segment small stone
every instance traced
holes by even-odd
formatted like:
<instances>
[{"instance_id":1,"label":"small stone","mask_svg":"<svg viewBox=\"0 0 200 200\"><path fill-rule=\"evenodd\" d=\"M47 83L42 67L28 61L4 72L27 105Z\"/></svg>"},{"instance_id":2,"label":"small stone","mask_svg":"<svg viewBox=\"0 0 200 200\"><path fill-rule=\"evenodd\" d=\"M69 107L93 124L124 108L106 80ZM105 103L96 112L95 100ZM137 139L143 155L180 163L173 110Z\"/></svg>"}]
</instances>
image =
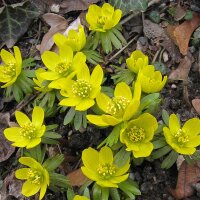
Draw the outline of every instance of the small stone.
<instances>
[{"instance_id":1,"label":"small stone","mask_svg":"<svg viewBox=\"0 0 200 200\"><path fill-rule=\"evenodd\" d=\"M166 63L169 59L168 53L165 51L163 53L163 61Z\"/></svg>"},{"instance_id":2,"label":"small stone","mask_svg":"<svg viewBox=\"0 0 200 200\"><path fill-rule=\"evenodd\" d=\"M178 87L174 84L172 84L171 87L172 89L176 89Z\"/></svg>"},{"instance_id":3,"label":"small stone","mask_svg":"<svg viewBox=\"0 0 200 200\"><path fill-rule=\"evenodd\" d=\"M58 4L52 4L50 10L55 13L58 13L60 10L60 5Z\"/></svg>"}]
</instances>

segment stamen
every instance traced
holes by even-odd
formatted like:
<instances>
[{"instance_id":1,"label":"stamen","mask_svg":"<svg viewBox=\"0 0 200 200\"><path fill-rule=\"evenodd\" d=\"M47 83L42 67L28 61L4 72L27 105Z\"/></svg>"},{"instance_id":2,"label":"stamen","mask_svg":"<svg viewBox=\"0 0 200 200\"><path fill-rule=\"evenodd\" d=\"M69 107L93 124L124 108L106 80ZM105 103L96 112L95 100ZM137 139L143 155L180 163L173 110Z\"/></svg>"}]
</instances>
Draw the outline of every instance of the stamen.
<instances>
[{"instance_id":1,"label":"stamen","mask_svg":"<svg viewBox=\"0 0 200 200\"><path fill-rule=\"evenodd\" d=\"M28 179L34 184L40 184L42 181L42 176L38 171L31 169L29 169L28 174Z\"/></svg>"},{"instance_id":2,"label":"stamen","mask_svg":"<svg viewBox=\"0 0 200 200\"><path fill-rule=\"evenodd\" d=\"M189 141L189 138L187 134L181 129L179 129L177 133L173 136L175 136L176 139L177 137L177 141L182 144L183 144Z\"/></svg>"},{"instance_id":3,"label":"stamen","mask_svg":"<svg viewBox=\"0 0 200 200\"><path fill-rule=\"evenodd\" d=\"M76 81L72 86L72 90L73 94L79 97L84 98L88 98L90 95L90 91L91 93L92 88L91 84L84 80L83 80L80 79Z\"/></svg>"},{"instance_id":4,"label":"stamen","mask_svg":"<svg viewBox=\"0 0 200 200\"><path fill-rule=\"evenodd\" d=\"M36 137L36 130L35 126L31 123L28 123L26 124L21 127L20 134L21 136L29 139L32 139Z\"/></svg>"},{"instance_id":5,"label":"stamen","mask_svg":"<svg viewBox=\"0 0 200 200\"><path fill-rule=\"evenodd\" d=\"M4 67L3 74L4 77L11 77L15 76L16 72L16 69L15 64L10 62L10 63L7 64L2 67Z\"/></svg>"},{"instance_id":6,"label":"stamen","mask_svg":"<svg viewBox=\"0 0 200 200\"><path fill-rule=\"evenodd\" d=\"M128 138L129 136L130 141L134 142L138 142L143 140L145 137L145 130L143 128L139 128L136 126L134 126L132 127L127 130L126 131Z\"/></svg>"},{"instance_id":7,"label":"stamen","mask_svg":"<svg viewBox=\"0 0 200 200\"><path fill-rule=\"evenodd\" d=\"M62 73L67 71L71 65L71 63L62 62L60 63L56 66L55 71L61 74Z\"/></svg>"},{"instance_id":8,"label":"stamen","mask_svg":"<svg viewBox=\"0 0 200 200\"><path fill-rule=\"evenodd\" d=\"M99 165L99 168L98 166L97 171L99 174L103 179L107 179L114 175L116 172L116 167L113 165L111 165L107 163L103 165Z\"/></svg>"}]
</instances>

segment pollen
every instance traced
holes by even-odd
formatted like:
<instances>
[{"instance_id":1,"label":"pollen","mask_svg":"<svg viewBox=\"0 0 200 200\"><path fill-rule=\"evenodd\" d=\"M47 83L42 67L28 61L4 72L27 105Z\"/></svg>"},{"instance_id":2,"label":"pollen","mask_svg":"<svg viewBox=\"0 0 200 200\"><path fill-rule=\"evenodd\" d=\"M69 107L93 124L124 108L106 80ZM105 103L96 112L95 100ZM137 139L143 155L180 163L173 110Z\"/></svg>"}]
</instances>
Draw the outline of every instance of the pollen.
<instances>
[{"instance_id":1,"label":"pollen","mask_svg":"<svg viewBox=\"0 0 200 200\"><path fill-rule=\"evenodd\" d=\"M16 72L16 68L15 64L10 62L10 63L7 64L3 66L4 68L3 72L3 76L7 77L11 77L15 76Z\"/></svg>"},{"instance_id":2,"label":"pollen","mask_svg":"<svg viewBox=\"0 0 200 200\"><path fill-rule=\"evenodd\" d=\"M90 83L84 80L80 79L76 81L72 86L72 91L74 95L82 98L88 98L90 95L90 93L92 89L92 87Z\"/></svg>"},{"instance_id":3,"label":"pollen","mask_svg":"<svg viewBox=\"0 0 200 200\"><path fill-rule=\"evenodd\" d=\"M185 143L189 141L189 138L187 134L181 129L179 129L177 133L173 136L175 136L175 138L177 138L178 143L184 144Z\"/></svg>"},{"instance_id":4,"label":"pollen","mask_svg":"<svg viewBox=\"0 0 200 200\"><path fill-rule=\"evenodd\" d=\"M145 130L142 128L136 127L138 126L134 126L130 128L126 131L127 133L128 138L129 136L130 141L134 142L138 142L143 140L145 137Z\"/></svg>"},{"instance_id":5,"label":"pollen","mask_svg":"<svg viewBox=\"0 0 200 200\"><path fill-rule=\"evenodd\" d=\"M114 97L112 101L110 102L108 102L107 108L107 112L114 116L118 116L121 115L129 104L130 102L131 101L126 98L121 96L117 96L119 97Z\"/></svg>"},{"instance_id":6,"label":"pollen","mask_svg":"<svg viewBox=\"0 0 200 200\"><path fill-rule=\"evenodd\" d=\"M100 178L107 179L113 176L116 172L116 167L113 165L111 165L107 163L106 164L100 165L99 166L97 169L98 174L102 177Z\"/></svg>"},{"instance_id":7,"label":"pollen","mask_svg":"<svg viewBox=\"0 0 200 200\"><path fill-rule=\"evenodd\" d=\"M97 24L102 27L103 26L104 26L107 19L107 18L103 16L99 16L97 20Z\"/></svg>"},{"instance_id":8,"label":"pollen","mask_svg":"<svg viewBox=\"0 0 200 200\"><path fill-rule=\"evenodd\" d=\"M28 179L29 181L30 179L31 183L39 185L42 181L42 176L38 171L31 169L29 169L28 174Z\"/></svg>"},{"instance_id":9,"label":"pollen","mask_svg":"<svg viewBox=\"0 0 200 200\"><path fill-rule=\"evenodd\" d=\"M60 63L56 66L55 71L59 73L60 74L67 71L69 68L71 64L67 64L66 62L62 62Z\"/></svg>"},{"instance_id":10,"label":"pollen","mask_svg":"<svg viewBox=\"0 0 200 200\"><path fill-rule=\"evenodd\" d=\"M21 127L20 134L21 136L27 138L28 139L32 139L36 137L36 130L35 126L31 123L27 123L25 124Z\"/></svg>"}]
</instances>

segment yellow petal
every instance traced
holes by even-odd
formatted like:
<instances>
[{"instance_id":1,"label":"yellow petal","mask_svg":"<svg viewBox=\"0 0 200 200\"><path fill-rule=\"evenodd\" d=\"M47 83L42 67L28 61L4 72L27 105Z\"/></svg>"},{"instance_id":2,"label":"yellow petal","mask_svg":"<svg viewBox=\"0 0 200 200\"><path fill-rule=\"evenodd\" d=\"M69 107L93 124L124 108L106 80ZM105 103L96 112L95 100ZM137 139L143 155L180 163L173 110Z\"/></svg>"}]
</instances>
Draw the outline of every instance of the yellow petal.
<instances>
[{"instance_id":1,"label":"yellow petal","mask_svg":"<svg viewBox=\"0 0 200 200\"><path fill-rule=\"evenodd\" d=\"M102 127L108 126L108 124L102 120L102 116L92 115L87 115L86 117L90 123L94 124L98 126L104 126Z\"/></svg>"},{"instance_id":2,"label":"yellow petal","mask_svg":"<svg viewBox=\"0 0 200 200\"><path fill-rule=\"evenodd\" d=\"M123 120L121 119L117 119L116 117L109 115L107 115L103 114L102 116L102 120L106 122L104 123L107 123L109 125L114 126L118 124Z\"/></svg>"},{"instance_id":3,"label":"yellow petal","mask_svg":"<svg viewBox=\"0 0 200 200\"><path fill-rule=\"evenodd\" d=\"M114 183L113 183L109 180L98 180L96 183L101 186L103 187L107 187L105 188L110 187L118 188L118 185Z\"/></svg>"},{"instance_id":4,"label":"yellow petal","mask_svg":"<svg viewBox=\"0 0 200 200\"><path fill-rule=\"evenodd\" d=\"M125 82L121 82L117 84L114 91L114 96L117 97L124 97L129 100L131 101L132 99L132 93L130 88Z\"/></svg>"},{"instance_id":5,"label":"yellow petal","mask_svg":"<svg viewBox=\"0 0 200 200\"><path fill-rule=\"evenodd\" d=\"M17 179L19 179L23 180L28 179L29 176L30 168L22 168L17 170L16 169L15 175Z\"/></svg>"},{"instance_id":6,"label":"yellow petal","mask_svg":"<svg viewBox=\"0 0 200 200\"><path fill-rule=\"evenodd\" d=\"M128 178L129 174L126 174L122 176L117 176L119 177L115 176L110 179L110 182L115 183L120 183L124 181Z\"/></svg>"},{"instance_id":7,"label":"yellow petal","mask_svg":"<svg viewBox=\"0 0 200 200\"><path fill-rule=\"evenodd\" d=\"M21 53L18 47L16 46L14 46L14 53L17 67L18 65L20 70L19 72L18 70L18 75L21 71L22 61Z\"/></svg>"},{"instance_id":8,"label":"yellow petal","mask_svg":"<svg viewBox=\"0 0 200 200\"><path fill-rule=\"evenodd\" d=\"M84 65L81 70L77 73L77 79L79 80L80 79L85 80L89 82L90 80L90 72L88 66Z\"/></svg>"},{"instance_id":9,"label":"yellow petal","mask_svg":"<svg viewBox=\"0 0 200 200\"><path fill-rule=\"evenodd\" d=\"M16 110L15 115L17 122L21 127L26 124L31 123L30 118L29 120L28 116L23 113L19 111L17 111Z\"/></svg>"},{"instance_id":10,"label":"yellow petal","mask_svg":"<svg viewBox=\"0 0 200 200\"><path fill-rule=\"evenodd\" d=\"M129 158L125 165L121 167L119 167L115 174L115 176L120 176L127 172L129 170L130 166L130 158Z\"/></svg>"},{"instance_id":11,"label":"yellow petal","mask_svg":"<svg viewBox=\"0 0 200 200\"><path fill-rule=\"evenodd\" d=\"M41 185L40 193L39 200L41 200L44 196L46 192L47 188L47 185L44 181Z\"/></svg>"},{"instance_id":12,"label":"yellow petal","mask_svg":"<svg viewBox=\"0 0 200 200\"><path fill-rule=\"evenodd\" d=\"M37 106L35 106L33 110L32 117L32 123L37 127L41 127L43 123L44 119L44 111L41 107Z\"/></svg>"},{"instance_id":13,"label":"yellow petal","mask_svg":"<svg viewBox=\"0 0 200 200\"><path fill-rule=\"evenodd\" d=\"M187 147L196 147L200 145L200 136L199 135L190 139L189 140L187 143L186 142L184 146Z\"/></svg>"},{"instance_id":14,"label":"yellow petal","mask_svg":"<svg viewBox=\"0 0 200 200\"><path fill-rule=\"evenodd\" d=\"M22 194L27 197L31 196L35 194L39 191L41 186L38 184L34 184L30 181L27 181L23 184L22 189Z\"/></svg>"},{"instance_id":15,"label":"yellow petal","mask_svg":"<svg viewBox=\"0 0 200 200\"><path fill-rule=\"evenodd\" d=\"M95 172L90 169L85 167L81 167L81 170L85 176L94 181L97 181L99 177L98 176L97 172Z\"/></svg>"},{"instance_id":16,"label":"yellow petal","mask_svg":"<svg viewBox=\"0 0 200 200\"><path fill-rule=\"evenodd\" d=\"M12 63L16 63L16 61L13 55L9 52L3 49L1 51L1 55L0 53L2 61L6 64Z\"/></svg>"},{"instance_id":17,"label":"yellow petal","mask_svg":"<svg viewBox=\"0 0 200 200\"><path fill-rule=\"evenodd\" d=\"M81 98L79 97L69 97L71 98L66 98L60 101L59 105L65 106L69 106L72 107L77 105L81 102Z\"/></svg>"},{"instance_id":18,"label":"yellow petal","mask_svg":"<svg viewBox=\"0 0 200 200\"><path fill-rule=\"evenodd\" d=\"M102 147L99 153L99 162L101 165L108 164L112 165L113 163L113 155L112 151L109 147L105 146L103 147Z\"/></svg>"},{"instance_id":19,"label":"yellow petal","mask_svg":"<svg viewBox=\"0 0 200 200\"><path fill-rule=\"evenodd\" d=\"M101 84L103 80L103 71L100 65L97 65L94 69L91 75L90 83L95 87L99 87Z\"/></svg>"},{"instance_id":20,"label":"yellow petal","mask_svg":"<svg viewBox=\"0 0 200 200\"><path fill-rule=\"evenodd\" d=\"M73 71L77 72L83 70L81 69L87 67L87 66L85 62L86 62L86 56L81 52L77 52L79 53L76 53L73 59L73 62L71 67L72 71Z\"/></svg>"},{"instance_id":21,"label":"yellow petal","mask_svg":"<svg viewBox=\"0 0 200 200\"><path fill-rule=\"evenodd\" d=\"M119 9L115 10L115 11L112 18L113 20L113 27L117 25L119 22L122 16L122 11Z\"/></svg>"},{"instance_id":22,"label":"yellow petal","mask_svg":"<svg viewBox=\"0 0 200 200\"><path fill-rule=\"evenodd\" d=\"M42 55L41 57L44 64L48 69L54 71L56 66L57 66L60 61L60 60L59 56L55 53L50 51L45 51Z\"/></svg>"},{"instance_id":23,"label":"yellow petal","mask_svg":"<svg viewBox=\"0 0 200 200\"><path fill-rule=\"evenodd\" d=\"M6 138L10 141L16 141L20 139L21 137L20 136L20 132L21 128L19 127L10 127L12 128L7 128L4 130L4 134Z\"/></svg>"},{"instance_id":24,"label":"yellow petal","mask_svg":"<svg viewBox=\"0 0 200 200\"><path fill-rule=\"evenodd\" d=\"M172 131L172 134L176 134L180 128L180 123L178 118L175 114L171 114L169 118L169 128L171 133Z\"/></svg>"},{"instance_id":25,"label":"yellow petal","mask_svg":"<svg viewBox=\"0 0 200 200\"><path fill-rule=\"evenodd\" d=\"M30 157L20 157L19 160L20 163L34 169L37 169L43 171L43 167L39 164L41 163L39 163L34 159Z\"/></svg>"},{"instance_id":26,"label":"yellow petal","mask_svg":"<svg viewBox=\"0 0 200 200\"><path fill-rule=\"evenodd\" d=\"M106 113L107 111L108 106L111 101L112 101L107 95L103 93L99 93L96 98L96 101L99 108Z\"/></svg>"},{"instance_id":27,"label":"yellow petal","mask_svg":"<svg viewBox=\"0 0 200 200\"><path fill-rule=\"evenodd\" d=\"M197 118L191 118L193 119L188 119L190 120L186 121L182 128L182 130L186 133L191 137L195 137L196 135L200 134L200 120Z\"/></svg>"},{"instance_id":28,"label":"yellow petal","mask_svg":"<svg viewBox=\"0 0 200 200\"><path fill-rule=\"evenodd\" d=\"M31 139L29 143L27 144L26 148L29 149L30 149L36 146L41 143L41 138L34 138L36 139Z\"/></svg>"},{"instance_id":29,"label":"yellow petal","mask_svg":"<svg viewBox=\"0 0 200 200\"><path fill-rule=\"evenodd\" d=\"M55 80L61 77L60 76L57 72L50 71L46 71L46 72L41 73L41 77L45 80Z\"/></svg>"},{"instance_id":30,"label":"yellow petal","mask_svg":"<svg viewBox=\"0 0 200 200\"><path fill-rule=\"evenodd\" d=\"M53 37L53 39L56 45L60 48L65 44L67 40L66 36L62 35L64 34L56 33Z\"/></svg>"},{"instance_id":31,"label":"yellow petal","mask_svg":"<svg viewBox=\"0 0 200 200\"><path fill-rule=\"evenodd\" d=\"M149 142L147 143L141 143L139 146L139 151L133 151L133 155L135 158L144 157L148 157L151 153L153 150L153 144Z\"/></svg>"},{"instance_id":32,"label":"yellow petal","mask_svg":"<svg viewBox=\"0 0 200 200\"><path fill-rule=\"evenodd\" d=\"M62 61L67 63L67 64L72 62L73 58L73 52L71 48L71 47L64 45L66 46L62 46L59 50L59 53L60 57L62 60Z\"/></svg>"},{"instance_id":33,"label":"yellow petal","mask_svg":"<svg viewBox=\"0 0 200 200\"><path fill-rule=\"evenodd\" d=\"M95 103L96 102L92 99L88 99L90 98L86 99L82 99L79 103L80 104L76 105L75 110L82 111L84 111L88 109L94 105Z\"/></svg>"}]
</instances>

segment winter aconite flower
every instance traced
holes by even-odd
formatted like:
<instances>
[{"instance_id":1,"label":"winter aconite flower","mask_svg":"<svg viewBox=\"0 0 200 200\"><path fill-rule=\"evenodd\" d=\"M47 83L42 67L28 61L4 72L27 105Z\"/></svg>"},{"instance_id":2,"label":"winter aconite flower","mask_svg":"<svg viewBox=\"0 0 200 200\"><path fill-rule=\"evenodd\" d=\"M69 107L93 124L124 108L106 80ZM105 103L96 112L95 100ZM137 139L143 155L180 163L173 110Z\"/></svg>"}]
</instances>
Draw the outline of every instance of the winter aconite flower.
<instances>
[{"instance_id":1,"label":"winter aconite flower","mask_svg":"<svg viewBox=\"0 0 200 200\"><path fill-rule=\"evenodd\" d=\"M153 149L153 144L150 142L153 138L155 132L158 127L157 121L155 117L148 113L145 113L140 116L136 119L130 121L126 124L124 126L120 133L120 141L125 144L127 148L125 149L128 151L132 151L133 155L135 158L142 157L148 157L151 153Z\"/></svg>"},{"instance_id":2,"label":"winter aconite flower","mask_svg":"<svg viewBox=\"0 0 200 200\"><path fill-rule=\"evenodd\" d=\"M70 76L73 77L76 73L82 69L82 66L87 65L85 64L86 60L86 56L83 53L79 52L73 57L73 52L70 46L64 46L59 49L59 55L54 52L49 51L45 51L42 55L42 60L45 65L48 69L49 70L45 72L40 74L40 75L43 79L52 81L51 84L54 84L55 81L61 78L65 78Z\"/></svg>"},{"instance_id":3,"label":"winter aconite flower","mask_svg":"<svg viewBox=\"0 0 200 200\"><path fill-rule=\"evenodd\" d=\"M122 11L118 9L114 10L114 7L107 3L104 3L102 7L100 7L96 5L90 5L88 12L86 15L86 19L89 25L89 29L92 30L100 32L106 32L106 31L111 29L116 26L119 22L121 18L122 14Z\"/></svg>"},{"instance_id":4,"label":"winter aconite flower","mask_svg":"<svg viewBox=\"0 0 200 200\"><path fill-rule=\"evenodd\" d=\"M99 185L103 187L118 187L118 183L120 183L124 181L128 178L128 176L127 172L130 166L129 161L128 159L127 163L124 166L120 167L114 164L114 160L112 150L108 147L106 146L101 148L100 152L99 152L92 148L85 149L82 153L82 160L84 165L81 169L84 175L88 177L90 179L94 181Z\"/></svg>"},{"instance_id":5,"label":"winter aconite flower","mask_svg":"<svg viewBox=\"0 0 200 200\"><path fill-rule=\"evenodd\" d=\"M65 36L59 33L55 34L53 38L54 38L54 41L59 48L61 48L66 45L70 46L74 52L78 52L82 50L86 43L86 36L84 31L84 27L80 25L78 29L78 31L72 29L71 31L70 29L67 36Z\"/></svg>"},{"instance_id":6,"label":"winter aconite flower","mask_svg":"<svg viewBox=\"0 0 200 200\"><path fill-rule=\"evenodd\" d=\"M15 174L17 179L26 180L22 187L22 194L27 197L31 196L39 192L40 190L40 193L39 200L41 200L44 196L46 192L47 187L49 184L49 174L47 170L39 163L37 161L30 157L21 157L19 160L20 163L29 167L30 168L22 168L17 170Z\"/></svg>"},{"instance_id":7,"label":"winter aconite flower","mask_svg":"<svg viewBox=\"0 0 200 200\"><path fill-rule=\"evenodd\" d=\"M94 100L101 89L101 85L103 78L103 71L100 65L97 65L94 69L90 76L89 68L86 66L83 67L82 70L77 73L77 80L67 79L63 79L57 82L56 88L61 89L61 95L68 98L64 98L59 104L63 106L75 106L76 111L77 110L82 111L86 110L91 107L95 104Z\"/></svg>"},{"instance_id":8,"label":"winter aconite flower","mask_svg":"<svg viewBox=\"0 0 200 200\"><path fill-rule=\"evenodd\" d=\"M96 115L87 115L87 119L92 123L99 126L110 126L108 125L114 126L120 123L120 122L130 120L137 111L139 107L140 103L141 90L140 83L136 82L135 85L134 95L133 96L130 88L126 83L122 82L116 85L114 93L114 97L112 99L105 94L104 93L100 93L96 98L97 104L102 111L106 113L100 116Z\"/></svg>"},{"instance_id":9,"label":"winter aconite flower","mask_svg":"<svg viewBox=\"0 0 200 200\"><path fill-rule=\"evenodd\" d=\"M76 195L75 196L73 199L74 200L88 200L90 199L84 196Z\"/></svg>"},{"instance_id":10,"label":"winter aconite flower","mask_svg":"<svg viewBox=\"0 0 200 200\"><path fill-rule=\"evenodd\" d=\"M140 50L136 50L132 52L131 56L127 59L126 60L127 65L130 70L137 74L141 68L142 69L144 66L148 65L148 56L144 55Z\"/></svg>"},{"instance_id":11,"label":"winter aconite flower","mask_svg":"<svg viewBox=\"0 0 200 200\"><path fill-rule=\"evenodd\" d=\"M200 121L198 118L194 118L187 120L181 129L181 126L178 118L175 114L171 114L169 120L169 127L164 127L163 129L164 135L168 144L177 152L181 154L188 154L188 155L192 154L196 151L196 147L200 145Z\"/></svg>"},{"instance_id":12,"label":"winter aconite flower","mask_svg":"<svg viewBox=\"0 0 200 200\"><path fill-rule=\"evenodd\" d=\"M14 48L14 55L13 55L9 52L3 49L1 51L0 55L3 62L2 66L1 64L0 67L0 82L5 83L3 86L0 87L5 88L13 84L17 79L21 72L22 64L22 60L21 53L18 47L16 45Z\"/></svg>"},{"instance_id":13,"label":"winter aconite flower","mask_svg":"<svg viewBox=\"0 0 200 200\"><path fill-rule=\"evenodd\" d=\"M143 92L148 93L153 93L161 91L161 90L164 86L167 80L167 76L164 76L164 78L162 78L162 75L160 71L155 71L155 69L153 65L149 65L145 66L139 71L137 79L141 84L141 88Z\"/></svg>"},{"instance_id":14,"label":"winter aconite flower","mask_svg":"<svg viewBox=\"0 0 200 200\"><path fill-rule=\"evenodd\" d=\"M43 125L44 116L44 112L42 108L37 106L35 107L34 107L32 115L32 122L28 117L28 116L23 113L19 111L16 111L15 114L16 119L20 127L14 127L8 128L4 130L4 134L5 136L8 140L13 142L12 146L22 147L26 147L27 149L32 148L38 145L41 141L41 137L44 135L46 127L47 126Z\"/></svg>"}]
</instances>

